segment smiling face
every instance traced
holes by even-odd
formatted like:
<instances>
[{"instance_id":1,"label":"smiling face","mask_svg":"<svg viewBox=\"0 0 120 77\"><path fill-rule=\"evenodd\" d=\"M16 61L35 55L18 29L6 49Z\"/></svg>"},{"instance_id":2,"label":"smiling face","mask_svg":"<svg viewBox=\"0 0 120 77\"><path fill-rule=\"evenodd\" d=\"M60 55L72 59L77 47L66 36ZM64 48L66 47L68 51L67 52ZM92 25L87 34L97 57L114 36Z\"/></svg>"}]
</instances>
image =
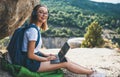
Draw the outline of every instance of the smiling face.
<instances>
[{"instance_id":1,"label":"smiling face","mask_svg":"<svg viewBox=\"0 0 120 77\"><path fill-rule=\"evenodd\" d=\"M48 15L48 9L45 7L40 7L37 11L37 18L39 22L44 23L47 21Z\"/></svg>"},{"instance_id":2,"label":"smiling face","mask_svg":"<svg viewBox=\"0 0 120 77\"><path fill-rule=\"evenodd\" d=\"M47 21L48 17L48 10L47 6L43 5L39 5L41 4L37 5L33 8L33 10L31 14L30 24L34 24L33 23L37 25L35 26L39 26L43 31L44 29L44 31L48 29Z\"/></svg>"}]
</instances>

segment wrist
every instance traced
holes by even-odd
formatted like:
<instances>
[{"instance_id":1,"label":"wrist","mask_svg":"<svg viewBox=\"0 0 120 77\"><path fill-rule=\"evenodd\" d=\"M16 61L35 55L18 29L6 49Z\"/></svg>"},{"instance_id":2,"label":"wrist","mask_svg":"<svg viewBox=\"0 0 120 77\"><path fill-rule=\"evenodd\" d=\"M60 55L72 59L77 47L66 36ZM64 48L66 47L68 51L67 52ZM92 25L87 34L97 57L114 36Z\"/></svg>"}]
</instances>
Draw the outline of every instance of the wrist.
<instances>
[{"instance_id":1,"label":"wrist","mask_svg":"<svg viewBox=\"0 0 120 77\"><path fill-rule=\"evenodd\" d=\"M48 58L47 57L43 57L42 62L48 61Z\"/></svg>"},{"instance_id":2,"label":"wrist","mask_svg":"<svg viewBox=\"0 0 120 77\"><path fill-rule=\"evenodd\" d=\"M46 57L46 61L49 61L50 60L49 57Z\"/></svg>"}]
</instances>

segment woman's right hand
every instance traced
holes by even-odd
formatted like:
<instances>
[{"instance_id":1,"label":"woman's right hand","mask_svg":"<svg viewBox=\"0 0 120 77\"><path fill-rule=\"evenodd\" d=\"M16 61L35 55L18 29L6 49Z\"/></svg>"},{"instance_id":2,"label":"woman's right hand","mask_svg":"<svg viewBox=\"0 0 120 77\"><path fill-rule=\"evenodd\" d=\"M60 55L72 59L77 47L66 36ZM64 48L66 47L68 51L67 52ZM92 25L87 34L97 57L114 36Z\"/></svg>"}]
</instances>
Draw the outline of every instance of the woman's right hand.
<instances>
[{"instance_id":1,"label":"woman's right hand","mask_svg":"<svg viewBox=\"0 0 120 77\"><path fill-rule=\"evenodd\" d=\"M56 59L56 56L48 56L47 59L47 61L54 60Z\"/></svg>"}]
</instances>

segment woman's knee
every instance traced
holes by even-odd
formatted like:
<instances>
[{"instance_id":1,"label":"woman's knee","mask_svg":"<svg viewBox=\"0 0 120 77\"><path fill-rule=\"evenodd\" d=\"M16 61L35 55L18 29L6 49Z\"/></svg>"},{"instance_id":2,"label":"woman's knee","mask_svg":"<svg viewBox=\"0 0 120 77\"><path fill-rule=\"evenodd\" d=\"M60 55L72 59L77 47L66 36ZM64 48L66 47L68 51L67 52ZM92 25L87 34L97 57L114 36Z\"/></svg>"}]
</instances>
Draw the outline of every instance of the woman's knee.
<instances>
[{"instance_id":1,"label":"woman's knee","mask_svg":"<svg viewBox=\"0 0 120 77\"><path fill-rule=\"evenodd\" d=\"M66 58L67 62L71 62L71 61L67 56Z\"/></svg>"},{"instance_id":2,"label":"woman's knee","mask_svg":"<svg viewBox=\"0 0 120 77\"><path fill-rule=\"evenodd\" d=\"M71 62L69 61L63 63L64 68L68 68L71 64Z\"/></svg>"}]
</instances>

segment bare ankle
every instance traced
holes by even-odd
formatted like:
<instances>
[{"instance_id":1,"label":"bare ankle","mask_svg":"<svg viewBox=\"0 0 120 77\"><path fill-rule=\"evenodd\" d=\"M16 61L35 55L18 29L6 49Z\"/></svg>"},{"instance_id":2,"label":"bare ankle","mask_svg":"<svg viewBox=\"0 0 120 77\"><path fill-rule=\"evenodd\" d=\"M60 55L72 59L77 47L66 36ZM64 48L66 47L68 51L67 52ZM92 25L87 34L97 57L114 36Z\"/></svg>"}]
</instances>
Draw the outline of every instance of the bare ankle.
<instances>
[{"instance_id":1,"label":"bare ankle","mask_svg":"<svg viewBox=\"0 0 120 77\"><path fill-rule=\"evenodd\" d=\"M94 72L92 69L89 74L93 74Z\"/></svg>"},{"instance_id":2,"label":"bare ankle","mask_svg":"<svg viewBox=\"0 0 120 77\"><path fill-rule=\"evenodd\" d=\"M97 71L93 68L91 68L89 75L93 74L93 73Z\"/></svg>"}]
</instances>

